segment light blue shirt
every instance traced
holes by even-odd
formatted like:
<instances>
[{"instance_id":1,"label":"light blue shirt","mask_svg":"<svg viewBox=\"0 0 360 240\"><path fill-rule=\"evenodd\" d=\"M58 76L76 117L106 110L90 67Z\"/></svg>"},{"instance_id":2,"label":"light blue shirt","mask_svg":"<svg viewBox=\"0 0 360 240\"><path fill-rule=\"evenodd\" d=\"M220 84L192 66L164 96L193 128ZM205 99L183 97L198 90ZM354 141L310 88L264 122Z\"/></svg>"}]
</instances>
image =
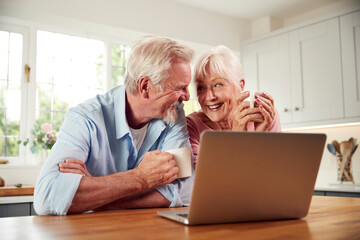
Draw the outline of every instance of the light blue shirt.
<instances>
[{"instance_id":1,"label":"light blue shirt","mask_svg":"<svg viewBox=\"0 0 360 240\"><path fill-rule=\"evenodd\" d=\"M58 164L64 162L67 157L85 161L88 172L93 176L102 176L125 171L135 168L142 160L146 152L158 149L163 151L183 147L190 147L182 103L177 109L179 116L175 124L169 124L160 119L154 119L149 122L147 133L139 152L134 145L125 114L125 89L123 85L112 89L104 95L99 95L73 108L69 109L59 133L57 141L42 168L36 184L34 196L34 205L36 212L40 215L65 215L69 209L82 177L80 174L62 173L58 170ZM155 189L171 202L170 207L177 207L189 204L192 188L193 177L178 179L171 183Z\"/></svg>"}]
</instances>

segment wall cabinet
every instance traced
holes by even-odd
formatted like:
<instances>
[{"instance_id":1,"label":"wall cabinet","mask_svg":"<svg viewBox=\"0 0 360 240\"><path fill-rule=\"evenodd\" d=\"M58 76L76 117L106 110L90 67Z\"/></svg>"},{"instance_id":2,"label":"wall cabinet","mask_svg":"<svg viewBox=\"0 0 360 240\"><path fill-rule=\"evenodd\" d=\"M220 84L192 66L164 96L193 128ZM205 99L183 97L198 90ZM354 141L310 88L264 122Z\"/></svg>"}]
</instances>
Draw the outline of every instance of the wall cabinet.
<instances>
[{"instance_id":1,"label":"wall cabinet","mask_svg":"<svg viewBox=\"0 0 360 240\"><path fill-rule=\"evenodd\" d=\"M340 17L341 40L343 75L344 90L345 112L345 117L355 117L360 116L360 12L356 12L354 13L345 15Z\"/></svg>"},{"instance_id":2,"label":"wall cabinet","mask_svg":"<svg viewBox=\"0 0 360 240\"><path fill-rule=\"evenodd\" d=\"M252 90L263 90L269 92L274 98L275 102L275 106L279 113L282 123L292 123L292 115L291 110L292 106L291 91L290 72L289 49L289 45L288 34L283 34L271 38L253 43L246 46L242 49L242 60L245 78L245 89Z\"/></svg>"},{"instance_id":3,"label":"wall cabinet","mask_svg":"<svg viewBox=\"0 0 360 240\"><path fill-rule=\"evenodd\" d=\"M344 117L343 110L343 95L341 69L341 57L340 46L339 23L337 18L299 29L289 33L290 45L291 82L292 86L293 112L293 122L306 122L333 119L339 119Z\"/></svg>"},{"instance_id":4,"label":"wall cabinet","mask_svg":"<svg viewBox=\"0 0 360 240\"><path fill-rule=\"evenodd\" d=\"M359 80L360 70L360 22L359 12L347 15L333 18L275 35L259 40L247 43L243 45L241 54L246 84L245 88L268 91L274 98L276 107L279 112L281 121L283 126L312 125L336 122L340 122L347 117L360 117L360 84Z\"/></svg>"}]
</instances>

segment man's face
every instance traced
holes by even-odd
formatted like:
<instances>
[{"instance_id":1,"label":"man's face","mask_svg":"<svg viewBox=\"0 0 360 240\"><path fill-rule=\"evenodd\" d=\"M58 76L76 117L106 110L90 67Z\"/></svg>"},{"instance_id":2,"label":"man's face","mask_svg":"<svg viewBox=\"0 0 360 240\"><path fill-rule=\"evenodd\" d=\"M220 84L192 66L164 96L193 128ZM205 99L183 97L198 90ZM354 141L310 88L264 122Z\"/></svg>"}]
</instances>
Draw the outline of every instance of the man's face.
<instances>
[{"instance_id":1,"label":"man's face","mask_svg":"<svg viewBox=\"0 0 360 240\"><path fill-rule=\"evenodd\" d=\"M150 97L152 101L153 117L163 119L167 122L175 122L177 118L176 106L183 101L188 101L190 96L188 89L191 79L191 71L190 64L186 62L178 62L172 64L170 71L169 78L165 82L163 87L163 91L160 91L153 86L151 86L150 92Z\"/></svg>"}]
</instances>

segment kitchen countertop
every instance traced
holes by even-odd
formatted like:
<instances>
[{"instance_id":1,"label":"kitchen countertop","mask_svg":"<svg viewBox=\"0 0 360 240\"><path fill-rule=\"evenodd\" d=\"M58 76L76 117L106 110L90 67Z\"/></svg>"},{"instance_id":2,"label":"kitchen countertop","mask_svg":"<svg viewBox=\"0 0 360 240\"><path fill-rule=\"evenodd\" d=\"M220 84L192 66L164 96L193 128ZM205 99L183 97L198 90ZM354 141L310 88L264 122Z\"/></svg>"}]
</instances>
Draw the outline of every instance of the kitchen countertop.
<instances>
[{"instance_id":1,"label":"kitchen countertop","mask_svg":"<svg viewBox=\"0 0 360 240\"><path fill-rule=\"evenodd\" d=\"M32 196L34 195L30 195L26 196L12 196L0 197L0 204L7 204L22 203L33 202L34 197Z\"/></svg>"},{"instance_id":2,"label":"kitchen countertop","mask_svg":"<svg viewBox=\"0 0 360 240\"><path fill-rule=\"evenodd\" d=\"M342 192L356 192L360 193L360 184L349 184L333 183L327 185L315 186L315 191L323 191ZM34 197L32 196L34 195L30 195L26 196L12 196L0 197L0 204L9 204L18 203L33 202Z\"/></svg>"},{"instance_id":3,"label":"kitchen countertop","mask_svg":"<svg viewBox=\"0 0 360 240\"><path fill-rule=\"evenodd\" d=\"M331 184L315 186L315 191L325 191L342 192L356 192L360 193L360 184L356 184L338 183L329 183Z\"/></svg>"},{"instance_id":4,"label":"kitchen countertop","mask_svg":"<svg viewBox=\"0 0 360 240\"><path fill-rule=\"evenodd\" d=\"M308 215L302 219L236 223L202 225L198 226L187 226L159 216L156 211L165 209L137 209L95 212L87 214L78 214L63 216L35 216L0 218L0 230L2 239L34 239L38 240L88 239L175 239L266 239L359 239L360 233L359 223L360 219L360 198L354 198L314 196L311 203Z\"/></svg>"}]
</instances>

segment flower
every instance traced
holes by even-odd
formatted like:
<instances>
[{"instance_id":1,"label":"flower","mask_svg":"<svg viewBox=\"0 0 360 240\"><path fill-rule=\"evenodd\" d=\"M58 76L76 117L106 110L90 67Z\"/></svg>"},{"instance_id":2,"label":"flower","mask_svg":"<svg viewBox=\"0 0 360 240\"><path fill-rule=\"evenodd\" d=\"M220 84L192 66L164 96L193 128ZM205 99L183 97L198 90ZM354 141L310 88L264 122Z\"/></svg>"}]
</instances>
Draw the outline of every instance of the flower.
<instances>
[{"instance_id":1,"label":"flower","mask_svg":"<svg viewBox=\"0 0 360 240\"><path fill-rule=\"evenodd\" d=\"M34 128L32 129L32 133L34 137L33 144L30 148L30 149L32 153L36 153L40 151L41 150L49 150L52 148L56 141L57 137L52 125L48 123L43 123L40 127L36 124L34 124Z\"/></svg>"},{"instance_id":2,"label":"flower","mask_svg":"<svg viewBox=\"0 0 360 240\"><path fill-rule=\"evenodd\" d=\"M41 125L41 130L46 133L53 131L53 126L52 125L48 123L45 123Z\"/></svg>"}]
</instances>

